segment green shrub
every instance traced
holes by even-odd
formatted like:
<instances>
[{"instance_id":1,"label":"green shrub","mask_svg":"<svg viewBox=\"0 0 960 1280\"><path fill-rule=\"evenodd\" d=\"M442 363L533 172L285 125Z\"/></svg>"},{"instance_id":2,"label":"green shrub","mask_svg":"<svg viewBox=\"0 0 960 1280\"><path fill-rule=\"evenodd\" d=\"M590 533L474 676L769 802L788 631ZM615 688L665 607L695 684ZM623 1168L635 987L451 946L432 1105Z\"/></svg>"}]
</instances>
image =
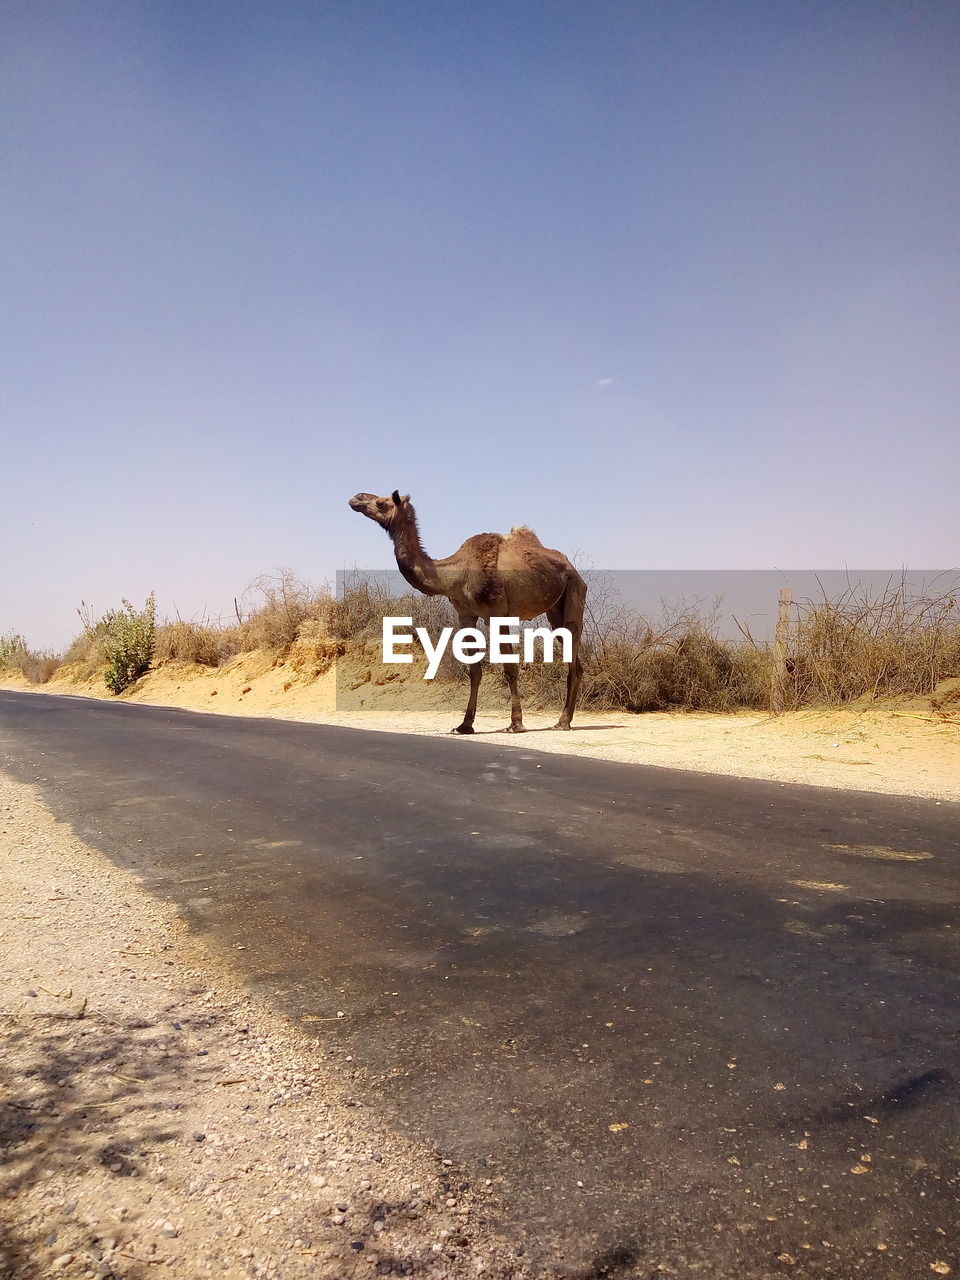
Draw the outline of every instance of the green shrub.
<instances>
[{"instance_id":1,"label":"green shrub","mask_svg":"<svg viewBox=\"0 0 960 1280\"><path fill-rule=\"evenodd\" d=\"M119 694L149 669L154 653L156 632L155 611L155 593L150 593L141 612L137 611L129 601L124 599L122 609L110 612L97 622L98 640L108 664L104 681L113 694Z\"/></svg>"}]
</instances>

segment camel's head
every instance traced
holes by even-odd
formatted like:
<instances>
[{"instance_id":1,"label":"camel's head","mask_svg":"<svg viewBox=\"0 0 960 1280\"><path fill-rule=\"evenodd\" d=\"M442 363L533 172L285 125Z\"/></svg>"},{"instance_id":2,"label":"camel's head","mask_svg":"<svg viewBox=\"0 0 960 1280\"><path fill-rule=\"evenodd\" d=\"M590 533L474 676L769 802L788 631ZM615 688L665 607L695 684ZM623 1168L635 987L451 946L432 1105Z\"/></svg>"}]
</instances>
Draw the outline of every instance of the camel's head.
<instances>
[{"instance_id":1,"label":"camel's head","mask_svg":"<svg viewBox=\"0 0 960 1280\"><path fill-rule=\"evenodd\" d=\"M408 496L402 496L395 489L390 497L381 497L368 493L359 493L349 500L350 508L366 516L388 530L394 525L401 516L412 516L412 509Z\"/></svg>"}]
</instances>

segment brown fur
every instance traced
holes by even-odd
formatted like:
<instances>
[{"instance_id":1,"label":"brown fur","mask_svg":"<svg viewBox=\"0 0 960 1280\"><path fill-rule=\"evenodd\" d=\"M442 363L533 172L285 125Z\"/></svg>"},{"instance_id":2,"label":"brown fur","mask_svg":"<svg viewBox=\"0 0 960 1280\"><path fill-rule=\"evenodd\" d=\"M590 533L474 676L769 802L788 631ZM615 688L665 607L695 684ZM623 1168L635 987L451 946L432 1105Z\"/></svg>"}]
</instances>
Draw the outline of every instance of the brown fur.
<instances>
[{"instance_id":1,"label":"brown fur","mask_svg":"<svg viewBox=\"0 0 960 1280\"><path fill-rule=\"evenodd\" d=\"M534 532L525 526L515 526L508 535L485 533L468 538L453 555L436 561L429 557L422 546L414 508L407 497L395 490L389 498L361 492L349 501L350 507L381 525L392 540L398 566L406 581L426 595L445 595L456 609L462 626L473 626L492 617L518 617L526 622L546 613L552 628L568 627L573 640L572 660L569 666L565 704L557 728L570 729L582 670L579 651L587 586L566 555L542 545ZM479 662L468 666L471 688L465 719L453 732L472 733L481 671ZM516 665L506 664L503 671L510 687L512 706L510 732L523 731Z\"/></svg>"}]
</instances>

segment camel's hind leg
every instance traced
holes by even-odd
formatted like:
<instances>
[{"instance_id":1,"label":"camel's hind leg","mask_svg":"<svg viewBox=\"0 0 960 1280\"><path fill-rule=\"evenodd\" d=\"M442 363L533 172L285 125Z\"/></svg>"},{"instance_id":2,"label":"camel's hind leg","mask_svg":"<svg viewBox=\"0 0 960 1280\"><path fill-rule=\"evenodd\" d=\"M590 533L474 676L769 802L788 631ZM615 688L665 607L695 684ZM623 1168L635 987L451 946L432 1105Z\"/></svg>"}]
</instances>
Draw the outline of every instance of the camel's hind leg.
<instances>
[{"instance_id":1,"label":"camel's hind leg","mask_svg":"<svg viewBox=\"0 0 960 1280\"><path fill-rule=\"evenodd\" d=\"M583 623L583 616L587 585L578 576L570 581L560 601L547 614L552 629L564 627L570 631L572 642L571 660L568 667L566 698L563 710L555 729L570 730L582 675L582 664L579 654Z\"/></svg>"}]
</instances>

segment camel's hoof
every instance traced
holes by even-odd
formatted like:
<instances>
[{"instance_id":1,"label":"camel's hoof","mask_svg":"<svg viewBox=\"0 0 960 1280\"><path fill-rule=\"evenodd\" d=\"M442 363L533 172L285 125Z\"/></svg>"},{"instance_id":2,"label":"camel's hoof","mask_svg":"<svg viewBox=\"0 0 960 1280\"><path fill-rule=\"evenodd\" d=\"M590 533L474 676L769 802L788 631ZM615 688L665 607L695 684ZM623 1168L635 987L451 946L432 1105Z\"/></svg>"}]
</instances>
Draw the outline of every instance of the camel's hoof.
<instances>
[{"instance_id":1,"label":"camel's hoof","mask_svg":"<svg viewBox=\"0 0 960 1280\"><path fill-rule=\"evenodd\" d=\"M501 730L501 732L508 733L522 733L526 731L522 723L511 723L510 725Z\"/></svg>"},{"instance_id":2,"label":"camel's hoof","mask_svg":"<svg viewBox=\"0 0 960 1280\"><path fill-rule=\"evenodd\" d=\"M456 727L450 731L453 734L469 735L474 733L473 726L465 723Z\"/></svg>"},{"instance_id":3,"label":"camel's hoof","mask_svg":"<svg viewBox=\"0 0 960 1280\"><path fill-rule=\"evenodd\" d=\"M572 727L570 723L558 722L554 727L555 730L559 730L570 731Z\"/></svg>"}]
</instances>

